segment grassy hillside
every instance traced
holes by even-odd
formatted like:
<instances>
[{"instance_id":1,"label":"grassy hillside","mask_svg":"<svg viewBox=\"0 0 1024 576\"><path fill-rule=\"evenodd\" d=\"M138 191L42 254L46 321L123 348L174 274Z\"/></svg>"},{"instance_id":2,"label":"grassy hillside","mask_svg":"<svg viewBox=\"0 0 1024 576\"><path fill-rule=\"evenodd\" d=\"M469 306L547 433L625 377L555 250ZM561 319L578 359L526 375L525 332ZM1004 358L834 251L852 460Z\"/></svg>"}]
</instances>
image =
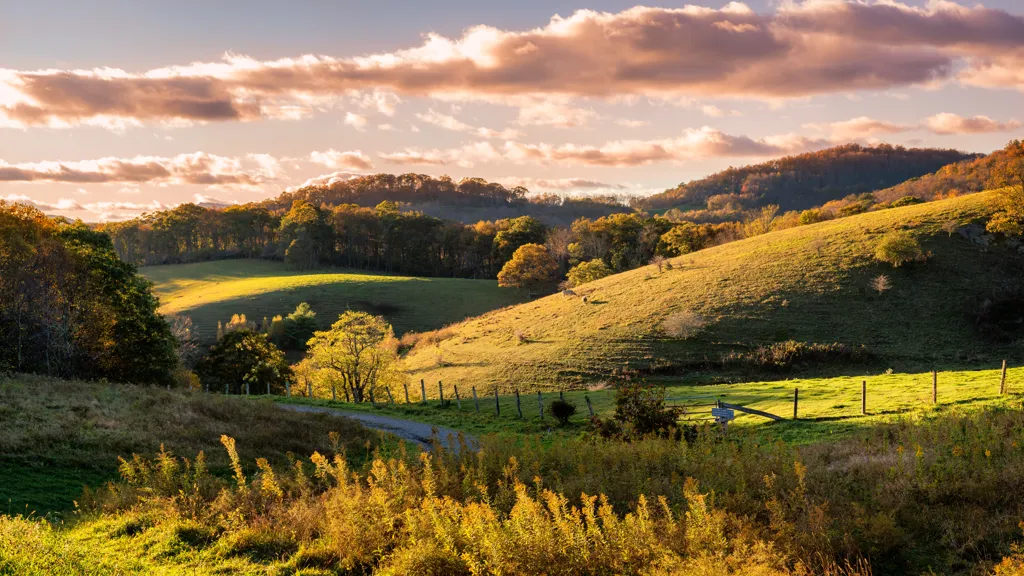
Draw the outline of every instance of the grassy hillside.
<instances>
[{"instance_id":1,"label":"grassy hillside","mask_svg":"<svg viewBox=\"0 0 1024 576\"><path fill-rule=\"evenodd\" d=\"M477 386L480 391L566 387L600 381L619 368L658 369L686 379L694 375L685 368L720 359L724 353L749 351L763 345L791 339L802 342L864 345L877 356L876 365L906 371L967 366L976 361L993 362L1020 347L991 347L979 337L970 318L980 298L1003 286L1015 286L1022 274L1022 259L1011 247L983 247L941 229L951 219L964 224L985 217L992 199L988 193L877 212L775 232L672 259L673 269L659 273L650 266L581 286L576 292L590 296L590 304L556 295L474 318L458 325L451 336L436 346L415 348L406 359L413 378ZM933 257L895 270L872 257L883 234L900 228L915 236ZM683 340L664 337L660 326L666 317L687 309L707 318L709 326L694 338ZM881 295L871 290L871 278L888 273L893 288Z\"/></svg>"},{"instance_id":2,"label":"grassy hillside","mask_svg":"<svg viewBox=\"0 0 1024 576\"><path fill-rule=\"evenodd\" d=\"M383 315L392 323L397 334L434 329L459 320L518 302L522 299L515 291L498 288L496 281L436 278L421 278L349 271L315 272L289 270L283 263L258 260L230 260L192 264L146 267L141 269L142 274L156 284L155 291L161 301L163 314L184 314L192 317L201 338L210 339L214 336L217 322L229 320L233 314L245 314L250 320L261 321L264 316L286 315L302 302L308 302L326 327L347 309L361 310Z\"/></svg>"},{"instance_id":3,"label":"grassy hillside","mask_svg":"<svg viewBox=\"0 0 1024 576\"><path fill-rule=\"evenodd\" d=\"M41 377L21 376L0 382L0 513L36 512L40 514L68 510L83 495L83 484L94 488L118 476L118 456L130 459L133 453L151 457L163 447L177 455L192 457L202 450L213 473L228 473L228 460L219 440L222 433L236 438L241 456L249 467L257 455L286 465L289 453L308 455L317 450L326 453L334 451L329 432L340 433L340 446L348 448L349 457L366 458L366 442L376 444L380 436L350 420L318 414L303 414L282 410L269 401L256 402L234 397L173 392L151 387L65 381Z\"/></svg>"}]
</instances>

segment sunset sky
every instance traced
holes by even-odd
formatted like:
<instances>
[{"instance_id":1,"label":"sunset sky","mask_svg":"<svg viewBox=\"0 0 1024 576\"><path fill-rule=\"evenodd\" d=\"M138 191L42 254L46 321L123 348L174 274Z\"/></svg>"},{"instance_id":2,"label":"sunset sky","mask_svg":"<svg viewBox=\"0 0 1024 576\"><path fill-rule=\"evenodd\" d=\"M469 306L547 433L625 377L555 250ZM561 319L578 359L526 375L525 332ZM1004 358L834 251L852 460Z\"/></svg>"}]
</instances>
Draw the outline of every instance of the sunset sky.
<instances>
[{"instance_id":1,"label":"sunset sky","mask_svg":"<svg viewBox=\"0 0 1024 576\"><path fill-rule=\"evenodd\" d=\"M646 6L608 0L491 2L445 0L431 2L357 1L130 1L76 2L0 0L0 199L33 202L47 212L94 221L128 218L150 210L192 201L243 202L265 198L306 182L378 172L484 177L537 192L647 194L729 167L854 141L989 152L1024 134L1024 3L1017 0L898 2L894 0L752 0L745 2L658 3Z\"/></svg>"}]
</instances>

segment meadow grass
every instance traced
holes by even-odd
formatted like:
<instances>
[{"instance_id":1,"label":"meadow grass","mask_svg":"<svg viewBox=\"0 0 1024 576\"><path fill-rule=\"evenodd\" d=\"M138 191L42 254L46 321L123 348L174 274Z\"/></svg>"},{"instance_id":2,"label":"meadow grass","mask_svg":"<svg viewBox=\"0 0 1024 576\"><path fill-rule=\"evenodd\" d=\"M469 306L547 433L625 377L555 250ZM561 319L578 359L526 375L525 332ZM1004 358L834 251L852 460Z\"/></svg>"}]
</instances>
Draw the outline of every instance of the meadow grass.
<instances>
[{"instance_id":1,"label":"meadow grass","mask_svg":"<svg viewBox=\"0 0 1024 576\"><path fill-rule=\"evenodd\" d=\"M976 329L971 319L981 299L995 290L1016 285L1024 272L1019 254L1010 246L980 246L942 229L950 221L964 224L983 220L992 211L993 193L980 194L876 212L764 234L671 259L672 269L659 272L650 265L580 286L574 291L589 296L590 302L554 295L473 318L452 327L450 337L432 346L415 347L404 359L413 379L474 385L481 391L570 387L581 388L625 367L688 378L716 365L726 353L748 351L788 339L807 343L863 345L876 357L870 367L905 372L978 368L1020 353L1020 344L991 345ZM885 234L902 228L918 239L931 258L896 268L874 259L875 247ZM706 318L708 327L689 339L667 337L660 327L667 317L687 310ZM870 281L882 272L890 277L892 288L881 294L873 290ZM821 370L832 375L864 370L839 364Z\"/></svg>"},{"instance_id":2,"label":"meadow grass","mask_svg":"<svg viewBox=\"0 0 1024 576\"><path fill-rule=\"evenodd\" d=\"M996 406L1019 407L1024 396L1024 367L1012 367L1007 370L1007 395L999 396L1001 369L948 371L938 373L938 404L932 404L932 373L899 373L701 385L680 384L675 379L655 378L650 382L665 386L669 405L704 404L722 401L771 413L787 419L783 423L738 412L732 426L755 427L766 437L798 443L807 443L837 436L844 436L875 425L905 418L932 417L957 409L973 411ZM409 386L411 404L404 404L404 391L394 395L395 404L379 400L377 406L297 396L271 398L279 402L323 405L345 410L378 413L461 430L477 436L487 434L530 434L569 436L580 433L586 426L589 415L586 399L590 401L596 415L609 418L614 412L614 389L564 390L561 395L578 408L566 428L559 428L550 414L550 403L561 396L558 392L541 392L545 415L541 421L536 389L522 390L520 396L521 420L514 395L499 395L500 416L495 412L495 395L478 394L480 412L476 411L471 391L460 386L461 410L450 384L444 386L446 405L442 407L438 401L437 382L426 385L428 402L421 403L420 383ZM693 409L692 423L708 419L708 407ZM867 415L861 415L861 382L867 382ZM799 389L798 420L792 420L794 389Z\"/></svg>"},{"instance_id":3,"label":"meadow grass","mask_svg":"<svg viewBox=\"0 0 1024 576\"><path fill-rule=\"evenodd\" d=\"M1024 410L992 408L968 416L956 410L938 417L880 425L851 438L800 446L768 441L747 429L723 437L711 426L687 443L652 437L625 442L585 438L558 438L546 445L536 439L513 442L497 436L484 437L480 452L448 452L439 447L415 460L407 453L375 454L370 465L354 472L342 457L314 455L304 465L270 466L228 477L212 477L183 460L165 454L152 461L137 460L124 469L124 481L95 494L79 516L57 526L32 518L0 517L0 574L417 574L442 576L497 573L562 575L591 574L803 575L990 574L999 563L1005 575L1021 564L1021 521L1024 509Z\"/></svg>"},{"instance_id":4,"label":"meadow grass","mask_svg":"<svg viewBox=\"0 0 1024 576\"><path fill-rule=\"evenodd\" d=\"M331 449L330 431L338 433L339 442L357 461L366 458L369 447L381 444L381 434L367 430L351 420L318 414L300 414L282 410L270 402L246 402L236 397L172 391L151 387L61 380L34 376L17 376L0 382L0 512L44 514L71 510L83 494L83 485L94 488L117 477L118 457L129 459L135 454L151 456L163 447L178 454L193 456L200 451L206 451L212 471L226 474L229 465L218 440L223 433L238 438L244 456L250 463L257 453L279 463L287 463L289 453L304 455Z\"/></svg>"},{"instance_id":5,"label":"meadow grass","mask_svg":"<svg viewBox=\"0 0 1024 576\"><path fill-rule=\"evenodd\" d=\"M410 277L350 270L310 271L289 270L283 263L263 260L228 260L191 264L142 267L140 273L155 284L155 292L161 302L160 312L166 315L180 314L191 316L200 338L207 342L215 337L217 321L229 321L233 314L245 314L248 320L258 322L276 315L288 315L300 302L307 302L318 315L317 319L325 329L345 310L360 310L382 315L393 325L397 336L409 331L427 331L521 301L524 296L513 290L499 288L494 280Z\"/></svg>"}]
</instances>

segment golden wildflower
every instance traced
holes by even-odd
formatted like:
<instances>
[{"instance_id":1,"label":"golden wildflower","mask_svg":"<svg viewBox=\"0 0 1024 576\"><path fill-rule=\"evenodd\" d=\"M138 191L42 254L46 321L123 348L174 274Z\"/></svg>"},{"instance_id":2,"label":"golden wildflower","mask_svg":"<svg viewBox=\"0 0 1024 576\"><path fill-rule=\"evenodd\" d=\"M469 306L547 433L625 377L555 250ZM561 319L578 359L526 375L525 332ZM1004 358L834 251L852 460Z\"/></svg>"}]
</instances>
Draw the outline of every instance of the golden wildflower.
<instances>
[{"instance_id":1,"label":"golden wildflower","mask_svg":"<svg viewBox=\"0 0 1024 576\"><path fill-rule=\"evenodd\" d=\"M963 448L958 445L955 445L952 450L952 455L955 457L960 457L964 455L964 451Z\"/></svg>"}]
</instances>

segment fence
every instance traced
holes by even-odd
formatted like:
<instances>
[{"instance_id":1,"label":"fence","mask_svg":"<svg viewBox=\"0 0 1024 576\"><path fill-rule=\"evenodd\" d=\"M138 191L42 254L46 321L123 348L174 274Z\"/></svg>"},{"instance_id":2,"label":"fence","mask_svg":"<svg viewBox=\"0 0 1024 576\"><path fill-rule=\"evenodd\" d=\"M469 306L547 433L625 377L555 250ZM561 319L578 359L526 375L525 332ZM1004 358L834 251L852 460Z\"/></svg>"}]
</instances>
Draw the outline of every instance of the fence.
<instances>
[{"instance_id":1,"label":"fence","mask_svg":"<svg viewBox=\"0 0 1024 576\"><path fill-rule=\"evenodd\" d=\"M468 406L464 408L465 387L461 391L457 383L448 387L441 381L437 381L437 396L433 399L427 397L427 383L421 379L417 391L406 382L401 391L384 390L385 397L378 399L372 389L366 395L373 406L426 405L432 401L443 407L453 407L457 411L465 411L524 419L536 417L543 421L545 417L545 397L537 390L536 402L528 401L520 389L515 389L514 395L501 396L497 387L483 394L474 386L469 387L470 396L466 398ZM776 420L790 419L769 411L753 409L740 397L730 403L725 401L731 398L731 394L665 397L666 405L680 409L680 420L685 422L720 421L722 417L713 413L714 409L730 410ZM576 400L577 414L593 417L596 411L590 395L587 391L562 391L558 393L560 399ZM795 386L788 397L781 394L767 403L778 413L785 402L792 402L792 420L808 416L801 411L801 389ZM933 370L928 374L927 393L920 400L937 406L943 398L943 387L939 372ZM867 378L859 381L859 410L846 413L840 416L872 415L870 390ZM1007 375L1007 362L1003 360L997 381L991 384L1000 397L1010 393ZM306 396L313 397L313 389L307 382L304 391ZM339 401L338 390L331 390L331 400ZM343 388L342 393L346 402L350 401L349 391ZM292 387L289 383L284 393L292 397ZM245 394L251 394L247 383L244 387ZM204 392L211 392L207 385ZM894 411L886 408L887 414ZM762 397L757 403L765 402Z\"/></svg>"}]
</instances>

